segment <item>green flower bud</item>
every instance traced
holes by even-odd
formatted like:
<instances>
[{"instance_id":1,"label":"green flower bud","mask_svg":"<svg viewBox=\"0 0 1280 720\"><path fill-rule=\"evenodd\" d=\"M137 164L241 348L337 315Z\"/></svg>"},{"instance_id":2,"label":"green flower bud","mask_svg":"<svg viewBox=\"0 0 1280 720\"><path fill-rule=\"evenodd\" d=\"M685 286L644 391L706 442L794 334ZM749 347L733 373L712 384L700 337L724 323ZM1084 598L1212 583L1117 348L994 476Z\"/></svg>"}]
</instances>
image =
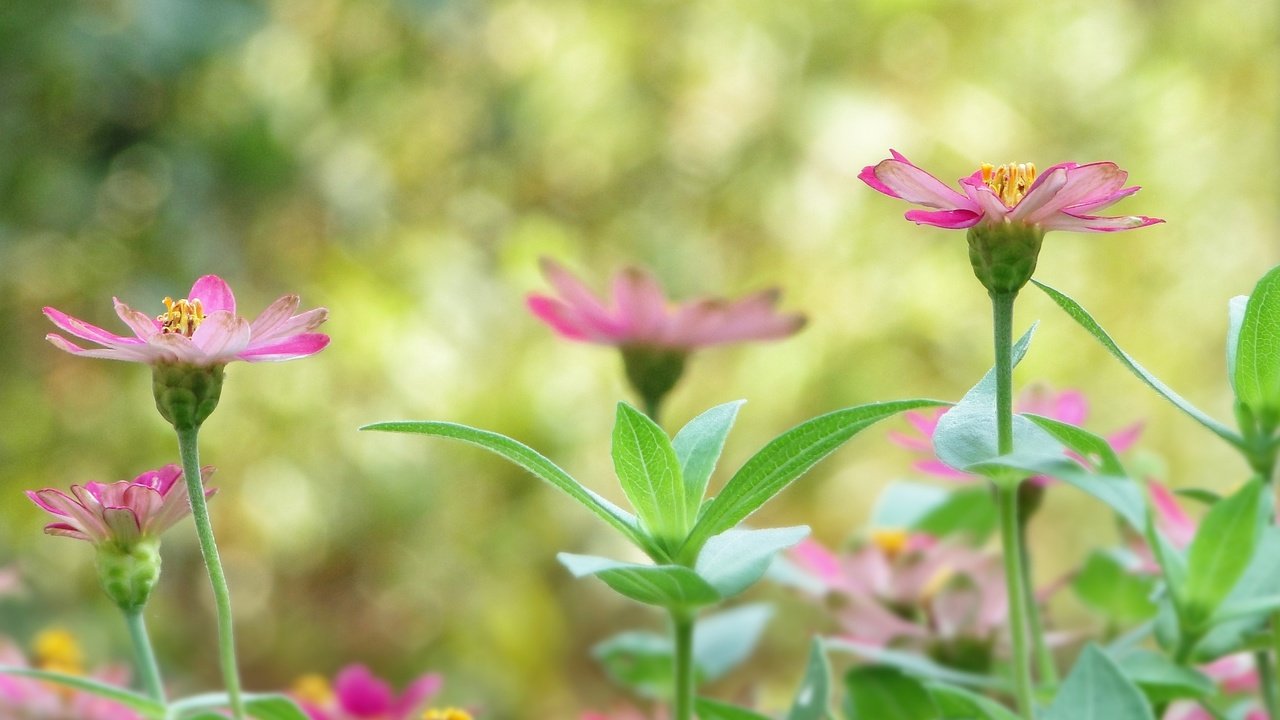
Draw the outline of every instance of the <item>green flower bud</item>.
<instances>
[{"instance_id":1,"label":"green flower bud","mask_svg":"<svg viewBox=\"0 0 1280 720\"><path fill-rule=\"evenodd\" d=\"M675 386L683 372L688 352L683 350L640 345L622 347L625 370L630 383L643 400L648 414L652 417L656 412L666 394Z\"/></svg>"},{"instance_id":2,"label":"green flower bud","mask_svg":"<svg viewBox=\"0 0 1280 720\"><path fill-rule=\"evenodd\" d=\"M100 583L106 593L120 609L130 612L140 610L144 607L159 578L161 570L160 543L158 537L144 537L126 547L114 542L102 543L96 546L97 551L96 562Z\"/></svg>"},{"instance_id":3,"label":"green flower bud","mask_svg":"<svg viewBox=\"0 0 1280 720\"><path fill-rule=\"evenodd\" d=\"M975 275L993 295L1016 294L1031 278L1035 269L1045 231L1038 226L1011 222L996 224L980 224L972 227L967 231L970 259Z\"/></svg>"},{"instance_id":4,"label":"green flower bud","mask_svg":"<svg viewBox=\"0 0 1280 720\"><path fill-rule=\"evenodd\" d=\"M153 391L157 408L163 417L178 430L197 429L212 414L218 403L223 382L225 365L216 365L205 367L182 364L158 364L153 366Z\"/></svg>"}]
</instances>

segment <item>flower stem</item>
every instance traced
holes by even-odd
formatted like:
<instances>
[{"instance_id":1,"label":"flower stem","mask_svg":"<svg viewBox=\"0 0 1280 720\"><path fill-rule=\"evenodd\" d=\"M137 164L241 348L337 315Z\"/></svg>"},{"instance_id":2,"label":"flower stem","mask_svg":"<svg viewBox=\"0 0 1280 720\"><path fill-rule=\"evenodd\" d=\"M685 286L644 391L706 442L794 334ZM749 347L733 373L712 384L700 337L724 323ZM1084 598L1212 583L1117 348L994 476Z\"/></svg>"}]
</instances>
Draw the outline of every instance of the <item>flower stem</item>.
<instances>
[{"instance_id":1,"label":"flower stem","mask_svg":"<svg viewBox=\"0 0 1280 720\"><path fill-rule=\"evenodd\" d=\"M1034 705L1028 646L1028 620L1020 526L1018 507L1018 480L1003 479L996 483L1010 624L1015 692L1019 714L1026 720L1033 720ZM1003 455L1013 452L1012 373L1012 334L1014 293L991 293L993 312L993 331L995 352L998 452Z\"/></svg>"},{"instance_id":2,"label":"flower stem","mask_svg":"<svg viewBox=\"0 0 1280 720\"><path fill-rule=\"evenodd\" d=\"M200 545L213 593L217 614L217 625L222 671L232 713L235 720L241 720L245 717L241 692L240 679L236 659L230 594L219 556L202 483L197 441L198 427L177 430L179 447L187 488Z\"/></svg>"},{"instance_id":3,"label":"flower stem","mask_svg":"<svg viewBox=\"0 0 1280 720\"><path fill-rule=\"evenodd\" d=\"M695 682L693 662L693 634L695 623L695 616L689 611L674 609L671 612L675 645L674 682L675 700L675 711L673 720L692 720L695 689Z\"/></svg>"},{"instance_id":4,"label":"flower stem","mask_svg":"<svg viewBox=\"0 0 1280 720\"><path fill-rule=\"evenodd\" d=\"M137 669L150 696L163 705L166 701L161 674L147 630L142 610L122 610L136 655Z\"/></svg>"},{"instance_id":5,"label":"flower stem","mask_svg":"<svg viewBox=\"0 0 1280 720\"><path fill-rule=\"evenodd\" d=\"M1277 697L1275 672L1270 653L1266 650L1260 650L1254 653L1254 657L1263 701L1269 718L1280 718L1280 697ZM1275 617L1272 618L1273 638L1276 626Z\"/></svg>"},{"instance_id":6,"label":"flower stem","mask_svg":"<svg viewBox=\"0 0 1280 720\"><path fill-rule=\"evenodd\" d=\"M1054 656L1046 641L1035 591L1026 533L1027 522L1019 522L1019 547L1021 564L1023 569L1022 578L1024 600L1028 616L1040 684L1049 688L1055 688L1059 681Z\"/></svg>"}]
</instances>

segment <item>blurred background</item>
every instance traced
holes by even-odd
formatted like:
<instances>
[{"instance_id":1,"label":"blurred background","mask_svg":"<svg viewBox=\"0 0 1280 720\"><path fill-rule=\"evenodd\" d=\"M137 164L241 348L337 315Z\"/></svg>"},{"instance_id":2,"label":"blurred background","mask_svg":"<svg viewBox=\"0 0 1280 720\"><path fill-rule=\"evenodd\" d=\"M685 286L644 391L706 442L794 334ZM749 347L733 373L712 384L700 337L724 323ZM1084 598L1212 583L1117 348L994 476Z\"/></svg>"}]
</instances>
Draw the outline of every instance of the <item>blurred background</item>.
<instances>
[{"instance_id":1,"label":"blurred background","mask_svg":"<svg viewBox=\"0 0 1280 720\"><path fill-rule=\"evenodd\" d=\"M919 395L955 400L990 364L987 297L970 273L962 234L905 223L906 205L868 190L855 176L894 148L948 182L989 163L1115 160L1144 190L1115 210L1167 218L1167 224L1119 235L1050 234L1037 277L1077 297L1131 354L1212 415L1231 419L1224 360L1226 305L1280 259L1279 24L1276 4L1245 0L888 1L286 0L190 3L173 0L16 1L0 6L0 449L0 565L17 564L27 595L0 601L0 630L20 640L53 623L76 633L95 662L128 659L125 630L97 587L88 546L40 534L46 517L20 495L23 489L126 478L177 459L173 435L154 410L145 367L69 357L44 342L46 304L118 331L111 296L151 313L205 272L228 278L248 315L289 291L331 309L332 347L312 359L278 365L232 365L220 408L204 428L203 461L218 466L213 514L232 584L248 686L266 690L358 660L400 683L427 669L447 673L447 699L486 706L490 717L566 717L621 697L590 658L590 646L617 630L662 627L660 614L630 605L596 582L571 582L554 552L626 553L619 538L567 498L484 452L434 439L356 433L357 426L382 419L447 419L499 430L538 448L597 491L621 502L608 453L614 402L630 398L614 351L559 340L524 310L524 294L545 288L536 259L557 257L597 288L628 263L651 267L676 298L784 287L783 308L807 313L810 326L788 341L698 353L665 410L669 431L711 404L747 397L717 482L768 439L807 417L847 405ZM1228 488L1246 475L1232 452L1139 384L1038 291L1024 292L1017 323L1044 322L1016 381L1082 389L1093 401L1088 428L1104 433L1145 420L1137 464L1174 484ZM829 545L859 531L885 483L912 475L910 454L885 440L901 420L869 430L782 495L758 522L808 525ZM161 658L182 690L209 688L218 682L207 586L188 524L165 538L165 576L149 611ZM808 634L828 628L788 592L763 586L749 596L778 603L781 612L755 661L711 690L722 697L785 693L801 672ZM1071 489L1053 489L1032 534L1045 583L1115 536L1114 521ZM1060 627L1090 628L1077 602L1062 596L1054 607Z\"/></svg>"}]
</instances>

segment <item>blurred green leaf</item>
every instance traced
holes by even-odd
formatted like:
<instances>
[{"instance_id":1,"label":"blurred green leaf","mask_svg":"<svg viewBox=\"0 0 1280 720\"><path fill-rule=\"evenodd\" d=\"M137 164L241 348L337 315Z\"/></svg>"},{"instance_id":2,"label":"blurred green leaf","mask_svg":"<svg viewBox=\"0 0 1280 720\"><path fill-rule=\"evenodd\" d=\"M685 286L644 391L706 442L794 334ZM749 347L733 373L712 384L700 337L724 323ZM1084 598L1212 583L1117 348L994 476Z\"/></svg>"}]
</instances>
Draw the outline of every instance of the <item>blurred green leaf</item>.
<instances>
[{"instance_id":1,"label":"blurred green leaf","mask_svg":"<svg viewBox=\"0 0 1280 720\"><path fill-rule=\"evenodd\" d=\"M875 663L891 666L925 679L936 680L950 684L997 690L1009 690L1008 682L1002 678L959 671L943 666L924 656L909 652L874 646L839 638L826 638L823 643L828 650L846 652Z\"/></svg>"},{"instance_id":2,"label":"blurred green leaf","mask_svg":"<svg viewBox=\"0 0 1280 720\"><path fill-rule=\"evenodd\" d=\"M811 641L809 657L805 672L785 720L826 720L830 703L830 668L821 638L816 637Z\"/></svg>"},{"instance_id":3,"label":"blurred green leaf","mask_svg":"<svg viewBox=\"0 0 1280 720\"><path fill-rule=\"evenodd\" d=\"M137 711L148 718L163 718L165 714L164 706L150 698L120 687L82 676L33 669L24 667L6 666L0 665L0 675L32 678L86 692L113 701Z\"/></svg>"},{"instance_id":4,"label":"blurred green leaf","mask_svg":"<svg viewBox=\"0 0 1280 720\"><path fill-rule=\"evenodd\" d=\"M1153 705L1159 705L1181 698L1207 698L1217 691L1213 681L1197 670L1179 665L1164 655L1146 649L1135 649L1113 657L1122 672L1141 689Z\"/></svg>"},{"instance_id":5,"label":"blurred green leaf","mask_svg":"<svg viewBox=\"0 0 1280 720\"><path fill-rule=\"evenodd\" d=\"M624 492L639 516L641 523L649 534L671 550L676 549L690 528L696 509L687 508L679 461L666 433L648 417L623 401L617 404L616 422L613 431L612 453L615 470Z\"/></svg>"},{"instance_id":6,"label":"blurred green leaf","mask_svg":"<svg viewBox=\"0 0 1280 720\"><path fill-rule=\"evenodd\" d=\"M1280 266L1276 266L1261 278L1249 298L1239 332L1235 357L1234 386L1238 399L1271 425L1280 420Z\"/></svg>"},{"instance_id":7,"label":"blurred green leaf","mask_svg":"<svg viewBox=\"0 0 1280 720\"><path fill-rule=\"evenodd\" d=\"M1092 609L1103 614L1111 622L1125 626L1154 618L1157 609L1156 605L1150 598L1155 589L1157 579L1137 573L1113 553L1101 550L1094 550L1072 582L1073 591Z\"/></svg>"},{"instance_id":8,"label":"blurred green leaf","mask_svg":"<svg viewBox=\"0 0 1280 720\"><path fill-rule=\"evenodd\" d=\"M1019 720L1017 715L994 700L961 688L937 682L926 682L925 686L940 711L940 720Z\"/></svg>"},{"instance_id":9,"label":"blurred green leaf","mask_svg":"<svg viewBox=\"0 0 1280 720\"><path fill-rule=\"evenodd\" d=\"M1091 644L1086 646L1049 707L1043 715L1043 720L1155 720L1152 708L1140 690L1123 674L1118 666L1101 650Z\"/></svg>"},{"instance_id":10,"label":"blurred green leaf","mask_svg":"<svg viewBox=\"0 0 1280 720\"><path fill-rule=\"evenodd\" d=\"M695 702L695 710L699 720L771 720L766 716L747 709L706 698L699 697Z\"/></svg>"},{"instance_id":11,"label":"blurred green leaf","mask_svg":"<svg viewBox=\"0 0 1280 720\"><path fill-rule=\"evenodd\" d=\"M892 481L877 495L871 516L871 525L876 528L898 529L911 527L925 515L931 512L952 496L945 488L914 482Z\"/></svg>"},{"instance_id":12,"label":"blurred green leaf","mask_svg":"<svg viewBox=\"0 0 1280 720\"><path fill-rule=\"evenodd\" d=\"M733 527L757 510L794 480L866 427L898 413L917 408L942 406L940 401L918 399L870 404L839 410L807 421L778 436L751 458L735 473L720 493L704 510L685 543L681 554L696 554L709 538Z\"/></svg>"},{"instance_id":13,"label":"blurred green leaf","mask_svg":"<svg viewBox=\"0 0 1280 720\"><path fill-rule=\"evenodd\" d=\"M847 693L845 707L849 720L939 720L939 711L932 698L921 682L904 674L896 668L884 666L868 666L851 669L845 676L845 686Z\"/></svg>"},{"instance_id":14,"label":"blurred green leaf","mask_svg":"<svg viewBox=\"0 0 1280 720\"><path fill-rule=\"evenodd\" d=\"M684 426L671 441L682 471L688 517L696 518L701 507L708 483L723 450L726 438L733 425L739 410L745 401L739 400L716 406L700 414Z\"/></svg>"},{"instance_id":15,"label":"blurred green leaf","mask_svg":"<svg viewBox=\"0 0 1280 720\"><path fill-rule=\"evenodd\" d=\"M1188 550L1187 561L1187 576L1184 595L1191 622L1195 625L1208 619L1240 579L1251 560L1262 529L1259 507L1263 486L1261 481L1255 479L1211 508L1202 521Z\"/></svg>"},{"instance_id":16,"label":"blurred green leaf","mask_svg":"<svg viewBox=\"0 0 1280 720\"><path fill-rule=\"evenodd\" d=\"M1074 320L1100 343L1105 349L1145 383L1176 406L1194 420L1238 448L1241 444L1241 438L1225 426L1202 412L1150 373L1120 348L1086 310L1070 297L1051 287L1033 279L1030 281L1042 290Z\"/></svg>"},{"instance_id":17,"label":"blurred green leaf","mask_svg":"<svg viewBox=\"0 0 1280 720\"><path fill-rule=\"evenodd\" d=\"M691 569L677 565L640 565L594 556L559 553L556 558L576 577L580 578L593 575L598 577L617 592L636 601L672 609L694 608L718 602L722 598L715 589Z\"/></svg>"},{"instance_id":18,"label":"blurred green leaf","mask_svg":"<svg viewBox=\"0 0 1280 720\"><path fill-rule=\"evenodd\" d=\"M1228 378L1234 392L1236 388L1236 379L1237 357L1240 334L1250 296L1237 296L1230 299L1228 303L1228 328L1226 348L1227 354L1227 364Z\"/></svg>"},{"instance_id":19,"label":"blurred green leaf","mask_svg":"<svg viewBox=\"0 0 1280 720\"><path fill-rule=\"evenodd\" d=\"M911 526L913 530L940 537L964 536L972 544L979 545L985 542L995 530L998 523L998 515L989 487L977 486L949 492L945 500L933 507Z\"/></svg>"},{"instance_id":20,"label":"blurred green leaf","mask_svg":"<svg viewBox=\"0 0 1280 720\"><path fill-rule=\"evenodd\" d=\"M1248 635L1265 623L1276 601L1280 600L1280 527L1269 526L1264 529L1256 550L1243 575L1220 605L1211 620L1212 630L1197 644L1196 657L1201 660L1212 660L1239 649L1246 644Z\"/></svg>"},{"instance_id":21,"label":"blurred green leaf","mask_svg":"<svg viewBox=\"0 0 1280 720\"><path fill-rule=\"evenodd\" d=\"M793 546L809 534L808 526L753 530L731 529L709 539L702 548L695 565L695 571L725 598L738 594L761 578L778 552Z\"/></svg>"},{"instance_id":22,"label":"blurred green leaf","mask_svg":"<svg viewBox=\"0 0 1280 720\"><path fill-rule=\"evenodd\" d=\"M765 603L751 603L713 614L709 614L700 618L694 630L693 660L705 680L712 681L720 678L749 658L756 647L773 615L773 608Z\"/></svg>"},{"instance_id":23,"label":"blurred green leaf","mask_svg":"<svg viewBox=\"0 0 1280 720\"><path fill-rule=\"evenodd\" d=\"M230 716L229 699L226 693L208 693L172 701L168 707L168 717L177 718L181 720L227 720ZM289 697L279 694L245 694L243 698L245 708L249 716L258 720L310 720L309 716Z\"/></svg>"}]
</instances>

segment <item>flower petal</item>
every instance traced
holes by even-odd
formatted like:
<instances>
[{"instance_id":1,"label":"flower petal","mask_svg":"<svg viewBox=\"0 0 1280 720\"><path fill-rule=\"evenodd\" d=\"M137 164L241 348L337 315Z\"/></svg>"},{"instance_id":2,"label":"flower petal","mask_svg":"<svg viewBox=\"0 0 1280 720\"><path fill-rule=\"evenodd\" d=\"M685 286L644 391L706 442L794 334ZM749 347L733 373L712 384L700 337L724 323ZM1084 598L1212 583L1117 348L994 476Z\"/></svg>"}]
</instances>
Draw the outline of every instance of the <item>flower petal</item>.
<instances>
[{"instance_id":1,"label":"flower petal","mask_svg":"<svg viewBox=\"0 0 1280 720\"><path fill-rule=\"evenodd\" d=\"M977 212L978 208L964 195L949 187L939 179L911 163L905 156L891 150L892 158L884 160L874 166L867 166L858 177L873 188L887 195L925 206L945 210L963 209Z\"/></svg>"},{"instance_id":2,"label":"flower petal","mask_svg":"<svg viewBox=\"0 0 1280 720\"><path fill-rule=\"evenodd\" d=\"M552 285L562 300L575 310L578 315L595 326L605 328L617 328L618 322L596 295L565 268L549 258L541 258L540 265L543 275Z\"/></svg>"},{"instance_id":3,"label":"flower petal","mask_svg":"<svg viewBox=\"0 0 1280 720\"><path fill-rule=\"evenodd\" d=\"M590 328L577 312L566 303L558 299L542 295L531 295L526 298L526 305L532 313L563 337L573 340L601 342L610 342L612 338L606 338L595 332L595 328Z\"/></svg>"},{"instance_id":4,"label":"flower petal","mask_svg":"<svg viewBox=\"0 0 1280 720\"><path fill-rule=\"evenodd\" d=\"M227 283L216 275L206 275L199 278L193 285L188 296L189 300L200 300L206 314L225 311L234 316L236 311L236 305L234 295Z\"/></svg>"},{"instance_id":5,"label":"flower petal","mask_svg":"<svg viewBox=\"0 0 1280 720\"><path fill-rule=\"evenodd\" d=\"M375 717L389 712L393 705L393 692L389 685L376 677L363 665L354 665L343 669L336 677L334 683L334 691L343 710L359 717Z\"/></svg>"},{"instance_id":6,"label":"flower petal","mask_svg":"<svg viewBox=\"0 0 1280 720\"><path fill-rule=\"evenodd\" d=\"M131 508L105 508L103 512L103 518L109 530L111 539L126 546L133 544L142 536L142 529L138 515Z\"/></svg>"},{"instance_id":7,"label":"flower petal","mask_svg":"<svg viewBox=\"0 0 1280 720\"><path fill-rule=\"evenodd\" d=\"M159 321L141 312L135 310L117 298L113 298L114 307L118 316L134 333L140 341L144 341L161 330L162 325Z\"/></svg>"},{"instance_id":8,"label":"flower petal","mask_svg":"<svg viewBox=\"0 0 1280 720\"><path fill-rule=\"evenodd\" d=\"M1068 185L1068 171L1066 167L1056 166L1037 177L1025 194L1010 210L1008 214L1009 219L1028 224L1038 224L1038 221L1046 217L1050 217L1066 204L1059 204L1059 197L1067 193L1062 192Z\"/></svg>"},{"instance_id":9,"label":"flower petal","mask_svg":"<svg viewBox=\"0 0 1280 720\"><path fill-rule=\"evenodd\" d=\"M662 289L653 276L640 268L629 268L615 275L613 286L613 298L618 314L617 319L625 330L627 340L633 342L655 341L660 339L663 325L667 315L666 300Z\"/></svg>"},{"instance_id":10,"label":"flower petal","mask_svg":"<svg viewBox=\"0 0 1280 720\"><path fill-rule=\"evenodd\" d=\"M911 210L904 214L906 219L921 225L929 225L949 229L961 229L970 227L977 224L982 218L984 214L967 209L930 211L918 210Z\"/></svg>"},{"instance_id":11,"label":"flower petal","mask_svg":"<svg viewBox=\"0 0 1280 720\"><path fill-rule=\"evenodd\" d=\"M96 326L68 315L52 307L45 307L42 312L59 328L75 337L107 346L139 343L138 339L116 335Z\"/></svg>"},{"instance_id":12,"label":"flower petal","mask_svg":"<svg viewBox=\"0 0 1280 720\"><path fill-rule=\"evenodd\" d=\"M205 319L191 336L191 343L208 356L208 360L213 363L229 361L234 358L250 344L251 338L250 324L245 320L227 311L217 311L207 315Z\"/></svg>"},{"instance_id":13,"label":"flower petal","mask_svg":"<svg viewBox=\"0 0 1280 720\"><path fill-rule=\"evenodd\" d=\"M421 710L421 706L425 703L427 699L438 692L443 684L443 677L435 672L421 676L410 684L404 691L396 703L396 707L393 713L398 714L402 717L410 717L410 713Z\"/></svg>"},{"instance_id":14,"label":"flower petal","mask_svg":"<svg viewBox=\"0 0 1280 720\"><path fill-rule=\"evenodd\" d=\"M279 298L260 313L251 323L251 328L255 337L266 336L278 326L293 317L300 304L300 296L296 294L290 294Z\"/></svg>"},{"instance_id":15,"label":"flower petal","mask_svg":"<svg viewBox=\"0 0 1280 720\"><path fill-rule=\"evenodd\" d=\"M283 361L306 357L317 353L327 347L331 339L327 334L309 333L285 337L268 344L259 345L251 342L249 347L235 356L240 359L252 362Z\"/></svg>"},{"instance_id":16,"label":"flower petal","mask_svg":"<svg viewBox=\"0 0 1280 720\"><path fill-rule=\"evenodd\" d=\"M323 307L316 308L297 315L293 315L279 320L269 327L261 328L259 323L268 312L272 312L279 300L250 325L253 335L251 345L263 343L294 335L308 333L314 330L328 319L328 309Z\"/></svg>"},{"instance_id":17,"label":"flower petal","mask_svg":"<svg viewBox=\"0 0 1280 720\"><path fill-rule=\"evenodd\" d=\"M1055 166L1038 178L1010 215L1015 219L1033 224L1040 224L1056 214L1073 205L1099 204L1121 189L1128 175L1113 162L1100 162L1071 167ZM1060 174L1062 179L1060 183L1053 178Z\"/></svg>"},{"instance_id":18,"label":"flower petal","mask_svg":"<svg viewBox=\"0 0 1280 720\"><path fill-rule=\"evenodd\" d=\"M1042 227L1046 230L1065 230L1083 232L1115 232L1133 229L1166 222L1162 219L1142 216L1099 217L1095 216L1079 215L1063 212L1056 215L1041 223Z\"/></svg>"}]
</instances>

